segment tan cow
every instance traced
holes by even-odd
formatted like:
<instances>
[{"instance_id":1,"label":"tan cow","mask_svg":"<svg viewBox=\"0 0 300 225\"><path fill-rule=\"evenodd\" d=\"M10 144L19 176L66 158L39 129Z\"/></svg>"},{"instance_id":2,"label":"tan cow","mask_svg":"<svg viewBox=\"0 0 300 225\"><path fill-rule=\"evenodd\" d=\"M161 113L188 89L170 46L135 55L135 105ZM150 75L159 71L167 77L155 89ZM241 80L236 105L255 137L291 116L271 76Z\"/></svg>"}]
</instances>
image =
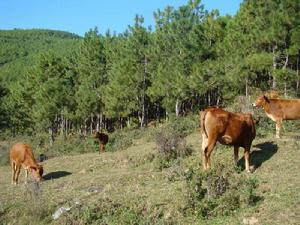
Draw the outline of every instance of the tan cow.
<instances>
[{"instance_id":1,"label":"tan cow","mask_svg":"<svg viewBox=\"0 0 300 225\"><path fill-rule=\"evenodd\" d=\"M300 99L285 99L269 98L265 95L260 95L257 99L253 105L254 106L263 108L267 116L276 123L276 138L280 138L280 131L282 124L283 120L293 120L300 119Z\"/></svg>"},{"instance_id":2,"label":"tan cow","mask_svg":"<svg viewBox=\"0 0 300 225\"><path fill-rule=\"evenodd\" d=\"M109 139L108 135L104 133L100 132L96 131L98 132L95 132L94 138L96 138L99 142L99 153L104 152L105 150L105 146L107 143Z\"/></svg>"},{"instance_id":3,"label":"tan cow","mask_svg":"<svg viewBox=\"0 0 300 225\"><path fill-rule=\"evenodd\" d=\"M25 174L26 178L28 177L28 173L29 171L37 182L41 181L43 173L43 167L37 163L35 159L31 148L28 144L18 143L13 145L10 151L10 159L12 170L12 184L17 184L19 175L20 173L21 165L25 170Z\"/></svg>"},{"instance_id":4,"label":"tan cow","mask_svg":"<svg viewBox=\"0 0 300 225\"><path fill-rule=\"evenodd\" d=\"M247 172L250 172L250 150L252 142L256 135L255 126L255 122L250 114L235 113L229 112L219 108L208 108L200 112L200 117L202 140L202 144L203 166L205 170L210 169L210 156L215 146L217 141L224 145L229 145L234 146L234 159L237 164L238 158L239 147L244 147L245 167Z\"/></svg>"}]
</instances>

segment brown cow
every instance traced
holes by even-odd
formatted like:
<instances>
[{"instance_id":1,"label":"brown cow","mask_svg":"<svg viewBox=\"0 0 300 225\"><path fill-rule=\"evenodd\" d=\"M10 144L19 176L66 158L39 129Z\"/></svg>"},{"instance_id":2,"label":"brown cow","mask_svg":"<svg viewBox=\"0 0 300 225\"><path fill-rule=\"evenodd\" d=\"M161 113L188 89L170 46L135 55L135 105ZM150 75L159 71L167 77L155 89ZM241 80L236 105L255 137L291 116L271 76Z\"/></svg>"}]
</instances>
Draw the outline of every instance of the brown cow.
<instances>
[{"instance_id":1,"label":"brown cow","mask_svg":"<svg viewBox=\"0 0 300 225\"><path fill-rule=\"evenodd\" d=\"M94 138L96 138L99 142L99 153L104 152L105 150L105 146L107 143L109 139L108 135L104 133L100 132L97 131L94 136Z\"/></svg>"},{"instance_id":2,"label":"brown cow","mask_svg":"<svg viewBox=\"0 0 300 225\"><path fill-rule=\"evenodd\" d=\"M280 138L280 130L282 125L282 121L285 120L293 120L300 119L300 99L279 99L269 98L265 95L260 95L257 99L253 105L253 106L258 107L262 107L264 110L267 116L276 123L276 138Z\"/></svg>"},{"instance_id":3,"label":"brown cow","mask_svg":"<svg viewBox=\"0 0 300 225\"><path fill-rule=\"evenodd\" d=\"M25 169L25 173L26 179L28 176L28 171L29 171L37 182L41 181L43 173L43 167L37 163L35 159L31 148L28 144L18 143L13 145L10 151L10 158L12 170L12 184L17 184L19 175L20 173L21 166Z\"/></svg>"},{"instance_id":4,"label":"brown cow","mask_svg":"<svg viewBox=\"0 0 300 225\"><path fill-rule=\"evenodd\" d=\"M206 170L210 168L210 156L218 140L221 144L234 146L234 157L236 164L238 160L238 155L239 147L244 147L245 165L246 171L250 172L249 160L250 156L250 150L252 142L254 139L256 134L255 127L255 122L253 119L251 114L234 113L225 111L225 110L218 108L208 108L203 111L201 111L200 118L202 138L202 143L203 165L204 169Z\"/></svg>"}]
</instances>

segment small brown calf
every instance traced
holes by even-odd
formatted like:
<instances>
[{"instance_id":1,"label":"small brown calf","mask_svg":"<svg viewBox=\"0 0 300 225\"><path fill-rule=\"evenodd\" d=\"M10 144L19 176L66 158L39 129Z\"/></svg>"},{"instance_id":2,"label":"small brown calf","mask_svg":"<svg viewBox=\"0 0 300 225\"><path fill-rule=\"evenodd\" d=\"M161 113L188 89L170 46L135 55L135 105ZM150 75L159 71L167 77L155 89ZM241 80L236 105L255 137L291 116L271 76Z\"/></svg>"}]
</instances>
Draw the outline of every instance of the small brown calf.
<instances>
[{"instance_id":1,"label":"small brown calf","mask_svg":"<svg viewBox=\"0 0 300 225\"><path fill-rule=\"evenodd\" d=\"M287 99L269 98L265 95L260 95L253 104L254 107L262 107L268 117L276 123L276 138L280 138L280 131L284 120L295 120L300 119L300 99Z\"/></svg>"},{"instance_id":2,"label":"small brown calf","mask_svg":"<svg viewBox=\"0 0 300 225\"><path fill-rule=\"evenodd\" d=\"M18 143L13 145L10 151L10 159L12 170L12 184L17 184L19 175L20 173L21 166L23 167L26 173L25 174L26 178L28 177L28 173L29 171L37 182L42 181L43 169L42 165L38 164L35 159L31 148L28 144Z\"/></svg>"}]
</instances>

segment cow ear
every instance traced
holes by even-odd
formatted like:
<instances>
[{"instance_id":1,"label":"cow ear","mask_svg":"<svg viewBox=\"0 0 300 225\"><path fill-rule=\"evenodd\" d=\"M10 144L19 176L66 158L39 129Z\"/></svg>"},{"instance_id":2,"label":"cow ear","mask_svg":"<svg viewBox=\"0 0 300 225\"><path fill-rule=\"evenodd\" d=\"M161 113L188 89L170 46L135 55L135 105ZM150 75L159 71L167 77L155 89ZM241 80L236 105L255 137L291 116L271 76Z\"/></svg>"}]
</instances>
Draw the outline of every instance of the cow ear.
<instances>
[{"instance_id":1,"label":"cow ear","mask_svg":"<svg viewBox=\"0 0 300 225\"><path fill-rule=\"evenodd\" d=\"M38 167L33 166L30 166L31 171L32 170L35 170L36 172L37 168Z\"/></svg>"},{"instance_id":2,"label":"cow ear","mask_svg":"<svg viewBox=\"0 0 300 225\"><path fill-rule=\"evenodd\" d=\"M263 96L266 102L269 103L270 102L268 98L264 95L265 96Z\"/></svg>"}]
</instances>

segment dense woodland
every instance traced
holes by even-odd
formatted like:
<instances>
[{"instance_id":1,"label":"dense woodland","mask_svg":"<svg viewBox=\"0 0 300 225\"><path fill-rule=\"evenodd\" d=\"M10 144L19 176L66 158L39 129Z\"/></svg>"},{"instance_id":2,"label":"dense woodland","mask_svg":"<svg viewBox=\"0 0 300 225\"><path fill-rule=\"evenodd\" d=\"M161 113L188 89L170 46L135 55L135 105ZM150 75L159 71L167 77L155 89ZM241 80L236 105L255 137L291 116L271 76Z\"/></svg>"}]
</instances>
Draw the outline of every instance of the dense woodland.
<instances>
[{"instance_id":1,"label":"dense woodland","mask_svg":"<svg viewBox=\"0 0 300 225\"><path fill-rule=\"evenodd\" d=\"M142 16L138 15L134 18L134 23L123 33L117 34L107 31L104 36L95 28L90 30L82 37L65 32L45 30L22 30L0 31L0 76L1 80L0 93L0 117L2 133L7 135L34 134L48 131L52 138L58 135L67 135L71 133L89 134L93 129L102 129L111 130L124 127L143 127L152 120L162 121L173 116L180 116L195 112L208 105L216 105L225 106L233 103L236 97L242 95L248 97L258 90L277 89L287 96L300 97L300 0L244 0L235 16L220 16L217 10L208 12L199 0L193 0L178 8L167 7L154 13L155 27L144 27Z\"/></svg>"}]
</instances>

